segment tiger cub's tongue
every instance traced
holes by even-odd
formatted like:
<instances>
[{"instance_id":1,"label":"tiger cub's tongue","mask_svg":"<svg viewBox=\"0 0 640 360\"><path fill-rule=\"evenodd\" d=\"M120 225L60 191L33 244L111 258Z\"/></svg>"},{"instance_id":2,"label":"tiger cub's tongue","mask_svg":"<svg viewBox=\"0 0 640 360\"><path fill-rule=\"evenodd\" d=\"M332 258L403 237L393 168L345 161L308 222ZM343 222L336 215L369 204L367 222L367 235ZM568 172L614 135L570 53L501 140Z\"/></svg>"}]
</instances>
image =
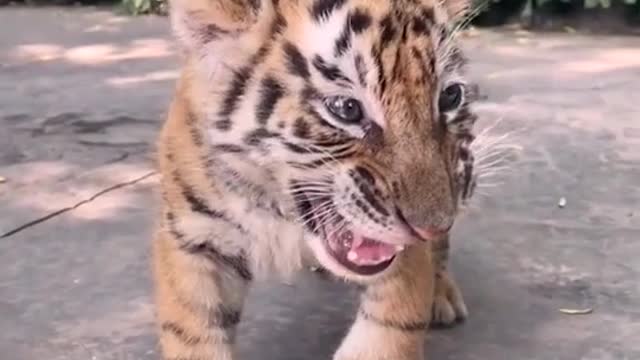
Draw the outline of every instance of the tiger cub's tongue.
<instances>
[{"instance_id":1,"label":"tiger cub's tongue","mask_svg":"<svg viewBox=\"0 0 640 360\"><path fill-rule=\"evenodd\" d=\"M403 246L399 245L391 245L368 238L356 235L351 248L346 258L351 262L357 265L375 265L390 259L397 253L403 250Z\"/></svg>"}]
</instances>

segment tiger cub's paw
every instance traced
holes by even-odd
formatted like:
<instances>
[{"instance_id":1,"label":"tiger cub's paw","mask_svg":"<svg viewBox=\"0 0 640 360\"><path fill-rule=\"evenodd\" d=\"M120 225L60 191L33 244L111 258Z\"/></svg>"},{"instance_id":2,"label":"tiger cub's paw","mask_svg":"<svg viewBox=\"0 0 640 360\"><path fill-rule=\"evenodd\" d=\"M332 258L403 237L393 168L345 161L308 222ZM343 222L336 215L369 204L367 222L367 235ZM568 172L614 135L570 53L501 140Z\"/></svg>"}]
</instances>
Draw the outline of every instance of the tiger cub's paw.
<instances>
[{"instance_id":1,"label":"tiger cub's paw","mask_svg":"<svg viewBox=\"0 0 640 360\"><path fill-rule=\"evenodd\" d=\"M431 327L440 328L453 326L465 320L468 316L468 311L461 292L457 284L448 271L444 270L436 273L434 299L432 311Z\"/></svg>"},{"instance_id":2,"label":"tiger cub's paw","mask_svg":"<svg viewBox=\"0 0 640 360\"><path fill-rule=\"evenodd\" d=\"M388 356L375 354L376 355L364 355L346 356L334 357L333 360L386 360L390 359L397 360L423 360L425 359L424 355L407 357Z\"/></svg>"},{"instance_id":3,"label":"tiger cub's paw","mask_svg":"<svg viewBox=\"0 0 640 360\"><path fill-rule=\"evenodd\" d=\"M357 352L339 351L334 356L332 360L425 360L425 355L422 347L406 349L401 345L395 347L389 344L388 348L376 348L376 345L371 345L371 348L364 351Z\"/></svg>"}]
</instances>

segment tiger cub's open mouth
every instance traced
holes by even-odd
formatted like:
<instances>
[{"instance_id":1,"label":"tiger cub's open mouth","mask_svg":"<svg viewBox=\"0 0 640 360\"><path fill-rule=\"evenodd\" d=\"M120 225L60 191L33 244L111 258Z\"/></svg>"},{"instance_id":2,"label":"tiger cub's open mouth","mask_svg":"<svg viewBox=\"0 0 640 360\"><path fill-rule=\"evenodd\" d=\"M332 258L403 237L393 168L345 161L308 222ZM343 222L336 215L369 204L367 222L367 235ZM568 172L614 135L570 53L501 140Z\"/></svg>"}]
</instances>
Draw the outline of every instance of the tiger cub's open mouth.
<instances>
[{"instance_id":1,"label":"tiger cub's open mouth","mask_svg":"<svg viewBox=\"0 0 640 360\"><path fill-rule=\"evenodd\" d=\"M368 276L375 275L384 271L392 264L397 254L404 250L404 245L390 244L364 235L348 223L337 212L333 211L328 216L326 210L319 215L314 213L318 206L305 197L300 203L301 213L307 214L306 223L313 232L322 237L325 249L332 258L345 268L359 275Z\"/></svg>"}]
</instances>

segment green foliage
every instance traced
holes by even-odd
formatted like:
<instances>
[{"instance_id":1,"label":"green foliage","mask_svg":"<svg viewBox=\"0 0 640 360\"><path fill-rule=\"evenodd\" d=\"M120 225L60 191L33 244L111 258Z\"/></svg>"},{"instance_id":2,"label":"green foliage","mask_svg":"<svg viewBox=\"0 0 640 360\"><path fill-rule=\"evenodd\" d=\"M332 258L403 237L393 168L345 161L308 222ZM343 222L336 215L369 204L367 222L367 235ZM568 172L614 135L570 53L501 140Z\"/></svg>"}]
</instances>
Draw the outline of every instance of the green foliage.
<instances>
[{"instance_id":1,"label":"green foliage","mask_svg":"<svg viewBox=\"0 0 640 360\"><path fill-rule=\"evenodd\" d=\"M578 0L583 2L583 5L585 9L601 7L604 8L609 8L612 6L612 2L617 0ZM542 6L548 3L556 2L561 3L571 3L578 2L575 0L527 0L528 6L531 6L533 2L537 2L537 6ZM496 6L500 6L501 2L503 4L514 0L480 0L476 3L483 5L485 4L491 7ZM640 0L621 0L624 4L631 5L635 5L640 3Z\"/></svg>"},{"instance_id":2,"label":"green foliage","mask_svg":"<svg viewBox=\"0 0 640 360\"><path fill-rule=\"evenodd\" d=\"M151 9L151 4L152 0L123 0L123 4L124 10L133 15L137 15L139 14L148 13Z\"/></svg>"},{"instance_id":3,"label":"green foliage","mask_svg":"<svg viewBox=\"0 0 640 360\"><path fill-rule=\"evenodd\" d=\"M132 15L138 15L154 13L157 14L166 14L166 9L167 7L166 0L121 0L121 4L125 12Z\"/></svg>"},{"instance_id":4,"label":"green foliage","mask_svg":"<svg viewBox=\"0 0 640 360\"><path fill-rule=\"evenodd\" d=\"M507 9L520 8L525 12L530 12L532 8L538 8L547 5L569 4L573 5L582 3L583 9L593 9L600 8L607 9L611 7L614 2L620 2L628 6L636 6L636 11L640 16L640 0L475 0L477 5L481 7L495 8L499 8L503 7ZM154 13L166 14L167 4L167 0L120 0L126 12L130 14L135 15ZM524 6L520 6L517 4L524 4Z\"/></svg>"},{"instance_id":5,"label":"green foliage","mask_svg":"<svg viewBox=\"0 0 640 360\"><path fill-rule=\"evenodd\" d=\"M638 24L638 19L640 19L640 0L475 0L476 7L483 9L479 13L480 22L490 24L502 24L510 18L530 18L535 17L540 19L551 17L558 19L563 18L569 18L576 16L601 14L608 14L610 19L619 19L620 22L634 23Z\"/></svg>"}]
</instances>

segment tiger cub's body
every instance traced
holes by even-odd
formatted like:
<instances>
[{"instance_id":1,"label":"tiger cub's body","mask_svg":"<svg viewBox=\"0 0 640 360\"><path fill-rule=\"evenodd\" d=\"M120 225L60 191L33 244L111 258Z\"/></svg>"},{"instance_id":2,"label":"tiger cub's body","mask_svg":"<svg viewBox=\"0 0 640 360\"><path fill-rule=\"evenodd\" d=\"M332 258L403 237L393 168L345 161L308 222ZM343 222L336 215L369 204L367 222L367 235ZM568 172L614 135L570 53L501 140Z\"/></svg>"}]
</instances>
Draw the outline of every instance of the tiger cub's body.
<instances>
[{"instance_id":1,"label":"tiger cub's body","mask_svg":"<svg viewBox=\"0 0 640 360\"><path fill-rule=\"evenodd\" d=\"M250 283L267 272L287 276L301 268L307 255L334 275L365 286L356 320L334 356L340 360L423 359L424 334L430 322L449 324L467 315L463 300L447 269L448 235L461 201L470 196L474 186L473 159L469 149L475 117L469 110L471 98L461 73L462 57L452 38L452 22L463 14L465 1L401 0L171 0L171 16L174 32L184 54L182 72L159 142L159 165L162 175L162 218L153 243L157 312L163 357L168 360L234 360L235 333Z\"/></svg>"}]
</instances>

